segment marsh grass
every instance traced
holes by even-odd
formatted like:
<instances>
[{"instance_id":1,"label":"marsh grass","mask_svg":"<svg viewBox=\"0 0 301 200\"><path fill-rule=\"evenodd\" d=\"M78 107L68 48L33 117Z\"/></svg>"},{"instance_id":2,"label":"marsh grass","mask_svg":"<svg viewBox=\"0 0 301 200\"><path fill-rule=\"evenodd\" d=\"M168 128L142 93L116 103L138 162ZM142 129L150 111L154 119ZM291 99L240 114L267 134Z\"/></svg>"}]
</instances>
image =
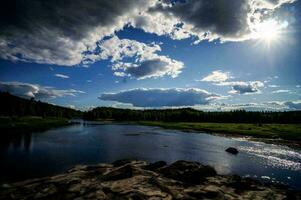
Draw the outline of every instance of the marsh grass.
<instances>
[{"instance_id":1,"label":"marsh grass","mask_svg":"<svg viewBox=\"0 0 301 200\"><path fill-rule=\"evenodd\" d=\"M235 135L250 136L261 138L277 139L278 138L282 139L289 140L301 141L301 125L297 124L255 124L233 123L207 123L173 122L162 122L144 121L140 121L139 124L143 125L154 126L158 126L163 128L172 129L176 129L189 131L191 130L208 132L209 133L219 133Z\"/></svg>"}]
</instances>

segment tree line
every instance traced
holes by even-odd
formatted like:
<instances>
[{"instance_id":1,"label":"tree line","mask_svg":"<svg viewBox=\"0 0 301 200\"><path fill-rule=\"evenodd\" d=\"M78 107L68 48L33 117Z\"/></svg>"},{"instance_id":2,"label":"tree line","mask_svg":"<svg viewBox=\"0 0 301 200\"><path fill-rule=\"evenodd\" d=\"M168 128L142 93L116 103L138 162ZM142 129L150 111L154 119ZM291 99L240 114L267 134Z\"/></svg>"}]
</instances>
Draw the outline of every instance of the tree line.
<instances>
[{"instance_id":1,"label":"tree line","mask_svg":"<svg viewBox=\"0 0 301 200\"><path fill-rule=\"evenodd\" d=\"M237 110L226 112L205 112L197 110L191 108L175 109L161 109L143 110L121 109L116 108L100 107L101 108L96 108L83 114L84 119L90 120L101 119L109 119L123 121L155 121L178 122L206 122L229 123L301 123L301 111L273 112L248 112L244 110Z\"/></svg>"},{"instance_id":2,"label":"tree line","mask_svg":"<svg viewBox=\"0 0 301 200\"><path fill-rule=\"evenodd\" d=\"M301 124L301 111L271 112L264 111L260 112L250 112L243 110L237 110L226 112L207 112L196 110L191 108L173 109L149 109L141 110L123 109L107 107L100 107L84 112L73 109L42 102L31 99L26 99L14 96L4 92L0 92L0 97L1 101L0 106L0 116L36 116L47 117L80 118L87 120L94 120L101 119L106 120L129 121L155 121L178 122L209 122L232 123L294 123Z\"/></svg>"},{"instance_id":3,"label":"tree line","mask_svg":"<svg viewBox=\"0 0 301 200\"><path fill-rule=\"evenodd\" d=\"M0 92L0 101L1 99L0 108L0 116L16 116L20 117L25 116L35 116L48 117L69 118L80 117L82 116L82 112L73 109L60 106L53 105L48 103L40 102L42 101L37 101L32 98L30 99L26 99L15 96L10 94L6 92Z\"/></svg>"}]
</instances>

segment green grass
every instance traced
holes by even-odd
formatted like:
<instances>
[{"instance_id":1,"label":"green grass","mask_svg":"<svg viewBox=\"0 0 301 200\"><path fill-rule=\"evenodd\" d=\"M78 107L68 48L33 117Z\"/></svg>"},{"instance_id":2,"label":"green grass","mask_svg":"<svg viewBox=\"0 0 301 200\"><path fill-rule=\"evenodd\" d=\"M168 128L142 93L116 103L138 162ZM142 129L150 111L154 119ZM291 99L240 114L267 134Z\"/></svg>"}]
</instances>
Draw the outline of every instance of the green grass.
<instances>
[{"instance_id":1,"label":"green grass","mask_svg":"<svg viewBox=\"0 0 301 200\"><path fill-rule=\"evenodd\" d=\"M282 139L289 140L301 141L301 125L297 124L263 124L259 125L255 124L231 123L204 123L182 122L160 122L144 121L139 122L139 124L144 125L153 126L157 126L169 129L190 130L202 131L210 133L219 133L237 135L258 137L259 138L265 138L274 139L278 138Z\"/></svg>"},{"instance_id":2,"label":"green grass","mask_svg":"<svg viewBox=\"0 0 301 200\"><path fill-rule=\"evenodd\" d=\"M59 118L52 118L32 117L0 117L0 130L2 134L7 132L12 133L24 133L31 132L44 131L52 128L64 126L69 125L70 123L67 119Z\"/></svg>"}]
</instances>

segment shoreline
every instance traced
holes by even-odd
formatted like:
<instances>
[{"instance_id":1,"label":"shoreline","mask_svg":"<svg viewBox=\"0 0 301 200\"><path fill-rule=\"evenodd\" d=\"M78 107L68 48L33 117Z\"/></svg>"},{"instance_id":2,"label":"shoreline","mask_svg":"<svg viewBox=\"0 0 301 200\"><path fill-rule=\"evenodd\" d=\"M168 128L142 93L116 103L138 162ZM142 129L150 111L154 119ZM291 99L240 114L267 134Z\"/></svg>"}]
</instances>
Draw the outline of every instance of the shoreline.
<instances>
[{"instance_id":1,"label":"shoreline","mask_svg":"<svg viewBox=\"0 0 301 200\"><path fill-rule=\"evenodd\" d=\"M65 118L47 117L46 118L34 116L27 116L25 117L0 117L0 131L5 133L14 134L21 134L46 131L51 129L56 128L62 127L74 124L75 123ZM8 136L6 135L0 135L3 136Z\"/></svg>"},{"instance_id":2,"label":"shoreline","mask_svg":"<svg viewBox=\"0 0 301 200\"><path fill-rule=\"evenodd\" d=\"M72 199L76 198L103 199L203 199L219 199L223 198L230 199L247 199L251 198L260 199L297 199L301 198L301 191L291 190L287 186L270 183L263 183L254 179L241 177L236 175L218 175L213 167L203 165L197 162L185 161L177 161L171 164L167 164L163 161L159 161L154 163L149 163L144 161L132 160L119 160L109 164L85 165L78 165L64 173L53 176L46 177L14 183L1 188L0 191L0 199L46 199L50 198L57 199Z\"/></svg>"},{"instance_id":3,"label":"shoreline","mask_svg":"<svg viewBox=\"0 0 301 200\"><path fill-rule=\"evenodd\" d=\"M298 139L301 137L301 130L298 136L297 134L297 139L294 139L291 135L289 140L282 137L275 137L275 133L272 133L268 131L260 134L251 134L254 133L254 129L251 133L246 132L250 130L248 130L243 133L241 132L237 132L236 133L237 129L230 130L222 127L223 125L230 126L235 124L231 123L226 124L224 123L210 123L188 122L161 122L142 121L138 121L136 124L148 126L155 126L171 130L178 130L186 132L194 132L205 133L219 136L228 137L243 137L250 140L274 144L284 145L295 148L301 148L301 140ZM257 125L251 124L243 124L237 123L236 126L253 127ZM270 125L275 126L286 126L287 124L263 124L262 123L261 127ZM301 125L291 124L287 126L295 126L301 129ZM202 125L210 125L210 127L202 127ZM282 132L278 135L283 134ZM218 127L219 128L215 128L215 126Z\"/></svg>"}]
</instances>

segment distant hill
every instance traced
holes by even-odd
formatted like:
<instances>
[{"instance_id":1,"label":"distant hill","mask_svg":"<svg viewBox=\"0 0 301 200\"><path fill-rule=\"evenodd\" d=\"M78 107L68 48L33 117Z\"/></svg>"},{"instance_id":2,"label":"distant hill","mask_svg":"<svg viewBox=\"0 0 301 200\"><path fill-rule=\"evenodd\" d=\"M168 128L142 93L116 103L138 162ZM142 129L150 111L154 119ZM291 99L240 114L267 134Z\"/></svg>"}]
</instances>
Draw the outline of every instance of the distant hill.
<instances>
[{"instance_id":1,"label":"distant hill","mask_svg":"<svg viewBox=\"0 0 301 200\"><path fill-rule=\"evenodd\" d=\"M43 102L34 100L33 98L31 99L26 99L15 96L10 94L6 92L0 92L0 101L1 99L0 108L0 116L30 116L53 117L60 117L67 118L80 117L82 114L82 112L73 109L60 106L58 106Z\"/></svg>"}]
</instances>

